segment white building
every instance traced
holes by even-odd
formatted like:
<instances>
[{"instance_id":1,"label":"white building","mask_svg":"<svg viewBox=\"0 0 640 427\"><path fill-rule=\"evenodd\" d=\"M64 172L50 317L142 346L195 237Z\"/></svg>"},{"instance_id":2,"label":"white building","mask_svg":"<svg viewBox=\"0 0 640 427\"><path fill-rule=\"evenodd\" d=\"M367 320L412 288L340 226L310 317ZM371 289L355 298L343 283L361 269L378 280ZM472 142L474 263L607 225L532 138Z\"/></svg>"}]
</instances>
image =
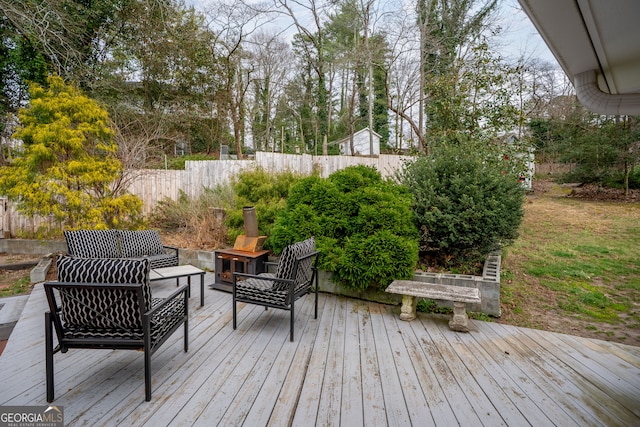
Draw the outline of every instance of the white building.
<instances>
[{"instance_id":1,"label":"white building","mask_svg":"<svg viewBox=\"0 0 640 427\"><path fill-rule=\"evenodd\" d=\"M353 134L353 153L351 149L350 138L348 137L330 143L330 145L334 145L338 144L340 148L340 154L345 155L354 155L367 156L371 155L371 137L373 141L373 155L380 155L380 142L381 136L373 130L372 132L369 128L365 128L359 131L358 131Z\"/></svg>"}]
</instances>

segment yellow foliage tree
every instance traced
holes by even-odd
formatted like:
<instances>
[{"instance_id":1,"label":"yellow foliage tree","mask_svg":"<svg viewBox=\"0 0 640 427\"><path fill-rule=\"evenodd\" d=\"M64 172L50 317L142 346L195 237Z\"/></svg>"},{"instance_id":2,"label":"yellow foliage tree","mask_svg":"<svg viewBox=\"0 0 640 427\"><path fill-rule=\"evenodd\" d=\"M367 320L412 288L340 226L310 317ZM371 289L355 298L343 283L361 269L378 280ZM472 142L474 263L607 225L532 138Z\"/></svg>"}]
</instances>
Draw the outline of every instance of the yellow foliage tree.
<instances>
[{"instance_id":1,"label":"yellow foliage tree","mask_svg":"<svg viewBox=\"0 0 640 427\"><path fill-rule=\"evenodd\" d=\"M27 215L52 216L67 228L126 228L142 222L142 203L140 199L130 194L114 191L115 184L122 175L122 166L116 155L117 150L107 111L95 101L83 95L80 90L67 84L58 76L48 77L48 88L33 83L30 88L30 105L19 112L20 126L12 137L23 141L22 149L9 166L0 167L0 191L11 199L18 202L18 210Z\"/></svg>"}]
</instances>

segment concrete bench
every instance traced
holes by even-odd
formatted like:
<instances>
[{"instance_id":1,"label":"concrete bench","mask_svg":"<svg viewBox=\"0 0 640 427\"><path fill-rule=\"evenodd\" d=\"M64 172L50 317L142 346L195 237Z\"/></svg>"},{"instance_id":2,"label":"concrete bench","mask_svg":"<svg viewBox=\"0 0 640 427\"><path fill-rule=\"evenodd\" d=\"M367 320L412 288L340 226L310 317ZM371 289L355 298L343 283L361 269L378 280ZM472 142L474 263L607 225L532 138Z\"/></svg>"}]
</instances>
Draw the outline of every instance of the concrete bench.
<instances>
[{"instance_id":1,"label":"concrete bench","mask_svg":"<svg viewBox=\"0 0 640 427\"><path fill-rule=\"evenodd\" d=\"M404 280L395 280L386 288L386 292L403 295L400 319L408 321L416 319L416 312L417 298L422 298L453 301L453 316L449 323L450 328L455 331L465 332L469 332L468 317L466 313L466 303L479 303L481 302L479 289L475 288L437 284L416 281Z\"/></svg>"}]
</instances>

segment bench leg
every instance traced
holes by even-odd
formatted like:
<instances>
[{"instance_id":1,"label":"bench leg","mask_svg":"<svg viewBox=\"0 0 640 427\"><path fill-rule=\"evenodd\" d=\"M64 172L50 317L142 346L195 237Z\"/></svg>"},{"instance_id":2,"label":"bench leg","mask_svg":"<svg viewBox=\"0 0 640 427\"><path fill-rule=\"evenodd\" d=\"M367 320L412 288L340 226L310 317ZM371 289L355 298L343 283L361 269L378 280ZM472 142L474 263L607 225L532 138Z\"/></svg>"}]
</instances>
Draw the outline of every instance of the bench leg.
<instances>
[{"instance_id":1,"label":"bench leg","mask_svg":"<svg viewBox=\"0 0 640 427\"><path fill-rule=\"evenodd\" d=\"M469 330L468 317L466 313L466 303L453 301L453 314L452 318L449 323L450 329L460 332L468 332Z\"/></svg>"},{"instance_id":2,"label":"bench leg","mask_svg":"<svg viewBox=\"0 0 640 427\"><path fill-rule=\"evenodd\" d=\"M402 304L400 318L401 320L410 321L416 319L416 314L417 298L413 296L407 295L403 295L402 300Z\"/></svg>"}]
</instances>

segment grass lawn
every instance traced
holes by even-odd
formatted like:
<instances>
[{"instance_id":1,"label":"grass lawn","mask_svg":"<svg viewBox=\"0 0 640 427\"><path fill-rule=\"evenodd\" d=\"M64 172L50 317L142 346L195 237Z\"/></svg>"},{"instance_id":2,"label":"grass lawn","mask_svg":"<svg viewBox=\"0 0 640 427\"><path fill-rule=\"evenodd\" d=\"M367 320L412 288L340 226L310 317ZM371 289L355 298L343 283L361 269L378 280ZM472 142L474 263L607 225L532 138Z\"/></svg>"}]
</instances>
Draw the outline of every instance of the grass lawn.
<instances>
[{"instance_id":1,"label":"grass lawn","mask_svg":"<svg viewBox=\"0 0 640 427\"><path fill-rule=\"evenodd\" d=\"M524 222L520 230L520 238L503 253L501 284L501 296L503 315L500 321L511 324L610 340L640 346L640 203L596 202L566 197L569 190L554 183L528 197Z\"/></svg>"},{"instance_id":2,"label":"grass lawn","mask_svg":"<svg viewBox=\"0 0 640 427\"><path fill-rule=\"evenodd\" d=\"M33 255L9 254L2 253L0 256L0 297L4 297L31 293L32 286L30 279L30 271L35 266L38 261L38 257Z\"/></svg>"}]
</instances>

